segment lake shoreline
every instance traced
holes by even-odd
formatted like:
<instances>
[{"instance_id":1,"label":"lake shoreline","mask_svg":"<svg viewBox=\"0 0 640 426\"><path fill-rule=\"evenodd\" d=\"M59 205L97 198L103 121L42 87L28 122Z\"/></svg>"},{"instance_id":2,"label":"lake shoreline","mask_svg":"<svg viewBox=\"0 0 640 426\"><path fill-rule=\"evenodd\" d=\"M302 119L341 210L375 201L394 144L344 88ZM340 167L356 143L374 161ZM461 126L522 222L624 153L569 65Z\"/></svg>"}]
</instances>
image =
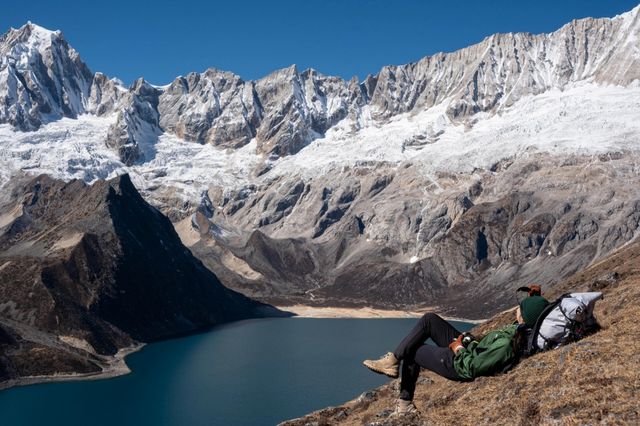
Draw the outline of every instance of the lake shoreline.
<instances>
[{"instance_id":1,"label":"lake shoreline","mask_svg":"<svg viewBox=\"0 0 640 426\"><path fill-rule=\"evenodd\" d=\"M142 349L146 344L137 345L119 350L117 354L105 361L105 365L100 366L104 369L100 372L86 373L56 374L15 378L0 382L0 392L11 388L47 383L79 381L103 380L122 376L132 372L126 363L126 357ZM339 319L391 319L418 318L428 312L435 312L435 309L414 310L393 310L379 309L367 307L363 308L319 307L304 305L293 305L289 306L273 306L278 309L295 314L290 318ZM445 320L464 322L476 325L486 320L472 320L458 317L442 316ZM232 324L236 321L227 324Z\"/></svg>"},{"instance_id":2,"label":"lake shoreline","mask_svg":"<svg viewBox=\"0 0 640 426\"><path fill-rule=\"evenodd\" d=\"M141 344L130 347L121 349L110 359L106 361L106 366L100 366L104 369L100 372L88 373L52 374L50 375L30 376L10 379L0 383L0 392L12 388L47 383L77 381L102 380L122 376L132 372L126 363L126 357L142 349L147 344Z\"/></svg>"},{"instance_id":3,"label":"lake shoreline","mask_svg":"<svg viewBox=\"0 0 640 426\"><path fill-rule=\"evenodd\" d=\"M282 305L275 307L281 310L290 312L296 315L292 318L316 318L320 319L324 318L328 319L333 318L350 319L348 318L369 319L418 318L429 312L437 312L437 308L428 308L420 310L395 310L379 309L367 307L361 308L323 307L304 305L294 305L286 306ZM483 323L487 319L482 319L476 320L450 316L441 315L446 321L456 321L470 323L475 325Z\"/></svg>"},{"instance_id":4,"label":"lake shoreline","mask_svg":"<svg viewBox=\"0 0 640 426\"><path fill-rule=\"evenodd\" d=\"M361 361L392 346L416 319L310 319L264 318L226 323L207 332L152 343L137 352L139 346L120 353L118 363L110 357L97 357L94 362L103 367L94 374L66 374L25 377L4 384L17 387L0 393L0 409L4 410L2 423L24 426L36 424L82 424L98 411L102 415L91 418L96 426L112 426L116 424L159 424L167 419L166 411L157 409L164 404L171 404L171 425L192 424L235 424L242 426L261 424L275 424L347 400L387 382L387 377L373 374L361 365ZM246 410L246 401L257 401L271 397L270 404L257 404L250 410ZM75 408L59 410L72 400ZM467 330L472 324L460 324L460 330ZM127 369L122 361L125 355L136 352L126 359ZM109 409L105 411L104 400L109 400ZM120 376L114 380L97 380Z\"/></svg>"}]
</instances>

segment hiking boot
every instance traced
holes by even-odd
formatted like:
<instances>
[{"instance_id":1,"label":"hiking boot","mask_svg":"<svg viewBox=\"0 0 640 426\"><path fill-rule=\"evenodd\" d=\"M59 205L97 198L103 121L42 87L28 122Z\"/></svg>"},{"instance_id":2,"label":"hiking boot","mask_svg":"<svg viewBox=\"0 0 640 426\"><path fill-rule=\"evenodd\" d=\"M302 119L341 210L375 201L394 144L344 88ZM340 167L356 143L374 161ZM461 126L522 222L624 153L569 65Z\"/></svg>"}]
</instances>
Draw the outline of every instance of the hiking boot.
<instances>
[{"instance_id":1,"label":"hiking boot","mask_svg":"<svg viewBox=\"0 0 640 426\"><path fill-rule=\"evenodd\" d=\"M397 399L395 409L393 414L397 415L408 414L418 414L418 410L412 401L408 401L401 399Z\"/></svg>"},{"instance_id":2,"label":"hiking boot","mask_svg":"<svg viewBox=\"0 0 640 426\"><path fill-rule=\"evenodd\" d=\"M365 360L363 363L366 367L373 371L377 373L386 375L393 378L397 378L399 375L399 361L393 353L389 352L378 360Z\"/></svg>"}]
</instances>

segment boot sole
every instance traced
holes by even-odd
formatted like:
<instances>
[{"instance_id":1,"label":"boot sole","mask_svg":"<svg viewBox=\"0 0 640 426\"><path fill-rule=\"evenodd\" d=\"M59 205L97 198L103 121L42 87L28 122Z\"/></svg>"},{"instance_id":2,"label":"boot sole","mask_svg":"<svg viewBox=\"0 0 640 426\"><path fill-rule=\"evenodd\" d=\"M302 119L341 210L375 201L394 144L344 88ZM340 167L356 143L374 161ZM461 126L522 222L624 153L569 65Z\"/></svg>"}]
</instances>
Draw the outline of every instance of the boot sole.
<instances>
[{"instance_id":1,"label":"boot sole","mask_svg":"<svg viewBox=\"0 0 640 426\"><path fill-rule=\"evenodd\" d=\"M372 371L392 378L398 378L399 376L397 369L388 369L378 368L374 366L367 363L368 362L364 360L363 365Z\"/></svg>"},{"instance_id":2,"label":"boot sole","mask_svg":"<svg viewBox=\"0 0 640 426\"><path fill-rule=\"evenodd\" d=\"M391 415L391 416L395 416L414 415L419 415L419 411L416 409L410 409L412 410L402 411L394 411Z\"/></svg>"}]
</instances>

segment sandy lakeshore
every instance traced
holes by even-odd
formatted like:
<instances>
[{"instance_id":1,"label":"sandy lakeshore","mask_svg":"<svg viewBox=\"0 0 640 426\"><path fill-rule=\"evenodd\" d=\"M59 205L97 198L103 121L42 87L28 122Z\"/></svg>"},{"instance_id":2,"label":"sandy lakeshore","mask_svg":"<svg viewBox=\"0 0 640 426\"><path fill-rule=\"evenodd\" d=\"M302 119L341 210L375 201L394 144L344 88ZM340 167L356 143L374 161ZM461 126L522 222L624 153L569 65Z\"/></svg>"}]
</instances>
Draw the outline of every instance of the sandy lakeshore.
<instances>
[{"instance_id":1,"label":"sandy lakeshore","mask_svg":"<svg viewBox=\"0 0 640 426\"><path fill-rule=\"evenodd\" d=\"M292 305L290 306L275 306L279 309L294 313L297 317L304 318L400 318L418 318L428 312L437 312L437 309L433 308L413 311L409 310L390 310L370 308L371 307L357 308L325 307L318 307L302 305ZM448 320L472 323L480 323L484 321L483 319L477 320L445 316L442 317Z\"/></svg>"}]
</instances>

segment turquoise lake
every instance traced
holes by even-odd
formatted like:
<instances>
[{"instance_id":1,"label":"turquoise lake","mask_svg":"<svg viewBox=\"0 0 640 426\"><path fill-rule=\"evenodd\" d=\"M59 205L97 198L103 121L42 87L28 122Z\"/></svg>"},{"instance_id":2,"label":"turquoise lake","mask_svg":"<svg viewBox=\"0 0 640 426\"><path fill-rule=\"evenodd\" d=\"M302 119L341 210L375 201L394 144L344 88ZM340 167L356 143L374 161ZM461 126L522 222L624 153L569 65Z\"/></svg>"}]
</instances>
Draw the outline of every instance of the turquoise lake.
<instances>
[{"instance_id":1,"label":"turquoise lake","mask_svg":"<svg viewBox=\"0 0 640 426\"><path fill-rule=\"evenodd\" d=\"M3 426L34 425L62 426L85 425L101 426L146 425L162 426L270 425L355 398L363 392L386 383L389 379L371 372L361 365L362 359L376 357L394 349L396 345L415 323L416 319L324 319L288 318L242 321L218 327L206 333L148 345L126 359L133 373L113 379L51 383L14 388L0 392L0 422ZM451 322L461 331L469 329L470 324Z\"/></svg>"}]
</instances>

